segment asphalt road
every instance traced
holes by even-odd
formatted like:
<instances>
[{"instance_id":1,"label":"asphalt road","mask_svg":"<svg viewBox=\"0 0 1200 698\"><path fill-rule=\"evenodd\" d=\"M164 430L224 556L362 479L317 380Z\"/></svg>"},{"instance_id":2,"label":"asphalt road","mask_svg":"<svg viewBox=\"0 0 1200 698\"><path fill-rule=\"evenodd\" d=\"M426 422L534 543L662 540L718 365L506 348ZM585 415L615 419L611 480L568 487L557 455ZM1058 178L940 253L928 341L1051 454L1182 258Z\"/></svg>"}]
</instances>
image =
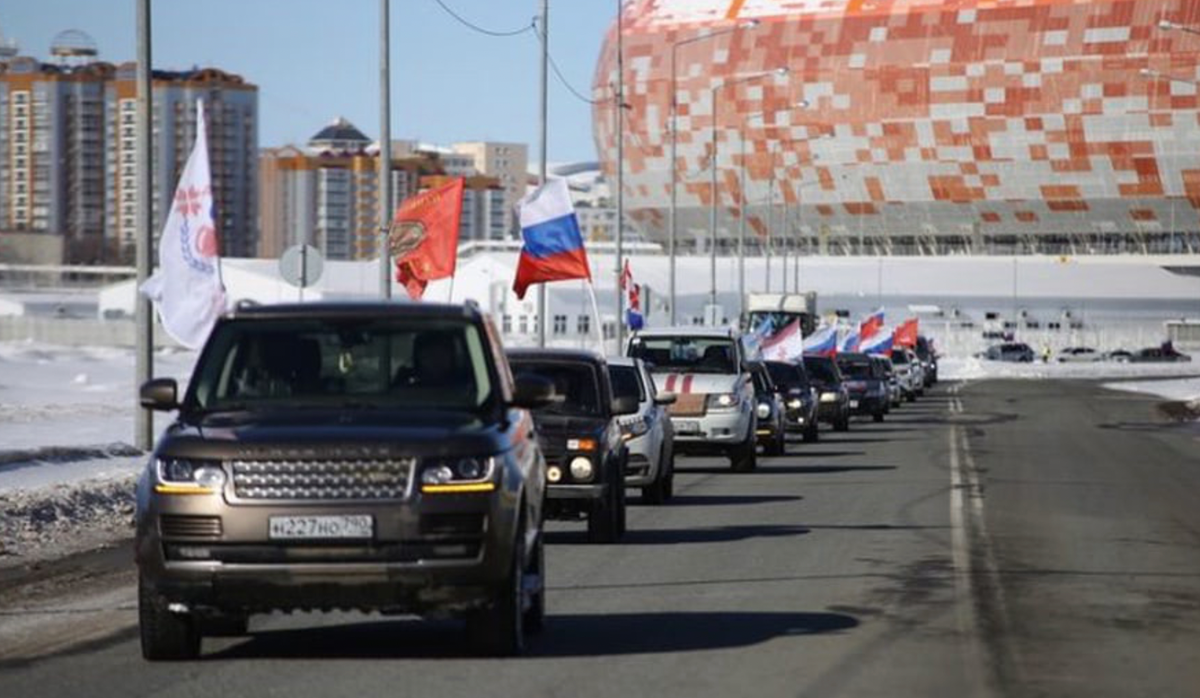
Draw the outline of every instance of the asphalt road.
<instances>
[{"instance_id":1,"label":"asphalt road","mask_svg":"<svg viewBox=\"0 0 1200 698\"><path fill-rule=\"evenodd\" d=\"M941 387L880 425L856 421L848 434L823 433L820 444L793 444L785 457L761 460L756 474L731 474L723 460L681 458L676 500L664 507L633 506L629 534L619 546L587 546L580 525L553 524L547 556L550 618L527 658L491 661L463 654L460 626L346 614L257 617L247 638L206 639L201 662L149 665L138 655L129 555L124 549L100 551L44 568L35 577L0 576L0 696L284 695L531 696L1069 696L1196 695L1200 688L1200 431L1169 424L1148 398L1112 393L1086 383L991 382Z\"/></svg>"}]
</instances>

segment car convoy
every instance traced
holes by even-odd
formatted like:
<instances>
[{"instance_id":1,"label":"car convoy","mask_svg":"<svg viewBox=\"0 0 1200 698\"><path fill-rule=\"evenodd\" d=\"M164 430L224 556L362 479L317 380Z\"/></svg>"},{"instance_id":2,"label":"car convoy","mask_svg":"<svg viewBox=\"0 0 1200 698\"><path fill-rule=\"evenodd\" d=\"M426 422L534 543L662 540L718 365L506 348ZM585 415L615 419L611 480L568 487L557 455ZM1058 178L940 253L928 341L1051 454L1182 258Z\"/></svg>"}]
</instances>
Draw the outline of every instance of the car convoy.
<instances>
[{"instance_id":1,"label":"car convoy","mask_svg":"<svg viewBox=\"0 0 1200 698\"><path fill-rule=\"evenodd\" d=\"M585 350L503 348L491 320L473 304L319 303L240 307L217 320L184 393L173 379L149 380L139 391L144 408L178 413L161 437L136 487L136 548L140 645L146 660L184 660L198 657L204 636L245 634L250 615L277 611L342 609L465 619L468 642L481 654L520 655L528 635L542 628L545 611L545 520L584 521L589 543L614 544L626 534L626 489L637 489L646 504L664 505L673 498L677 454L724 455L735 473L755 470L759 453L783 455L791 433L816 442L819 421L846 432L855 413L881 421L903 395L912 401L932 380L915 352L896 348L889 357L852 354L763 362L742 333L725 327L654 328L634 333L623 356L610 358Z\"/></svg>"}]
</instances>

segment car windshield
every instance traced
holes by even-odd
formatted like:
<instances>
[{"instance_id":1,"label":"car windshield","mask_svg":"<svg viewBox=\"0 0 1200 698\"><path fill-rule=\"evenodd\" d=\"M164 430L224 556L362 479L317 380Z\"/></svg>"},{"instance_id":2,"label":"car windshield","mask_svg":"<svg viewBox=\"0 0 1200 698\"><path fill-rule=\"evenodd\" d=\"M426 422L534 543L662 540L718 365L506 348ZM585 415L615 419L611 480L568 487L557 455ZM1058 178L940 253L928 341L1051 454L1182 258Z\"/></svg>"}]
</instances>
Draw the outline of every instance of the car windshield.
<instances>
[{"instance_id":1,"label":"car windshield","mask_svg":"<svg viewBox=\"0 0 1200 698\"><path fill-rule=\"evenodd\" d=\"M812 357L806 357L804 361L805 368L811 378L817 381L827 383L836 383L840 381L840 377L832 360Z\"/></svg>"},{"instance_id":2,"label":"car windshield","mask_svg":"<svg viewBox=\"0 0 1200 698\"><path fill-rule=\"evenodd\" d=\"M861 380L875 377L870 363L860 362L838 362L838 366L844 377Z\"/></svg>"},{"instance_id":3,"label":"car windshield","mask_svg":"<svg viewBox=\"0 0 1200 698\"><path fill-rule=\"evenodd\" d=\"M463 320L380 319L304 319L244 319L223 323L215 329L195 374L189 406L204 412L274 408L329 407L339 409L354 406L406 409L478 410L491 400L494 382L488 368L486 345L475 325Z\"/></svg>"},{"instance_id":4,"label":"car windshield","mask_svg":"<svg viewBox=\"0 0 1200 698\"><path fill-rule=\"evenodd\" d=\"M575 416L601 416L599 392L594 369L590 364L544 361L546 362L514 360L509 362L515 375L528 374L535 374L551 381L555 389L555 395L559 398L537 411L543 414L557 414Z\"/></svg>"},{"instance_id":5,"label":"car windshield","mask_svg":"<svg viewBox=\"0 0 1200 698\"><path fill-rule=\"evenodd\" d=\"M786 389L804 388L808 387L807 375L801 368L795 365L782 362L767 362L766 365L774 383Z\"/></svg>"},{"instance_id":6,"label":"car windshield","mask_svg":"<svg viewBox=\"0 0 1200 698\"><path fill-rule=\"evenodd\" d=\"M633 396L640 402L644 401L645 397L638 370L634 367L609 365L609 373L612 390L615 398Z\"/></svg>"},{"instance_id":7,"label":"car windshield","mask_svg":"<svg viewBox=\"0 0 1200 698\"><path fill-rule=\"evenodd\" d=\"M736 348L733 340L726 337L636 337L630 342L629 355L646 361L655 372L713 373L720 374L737 373Z\"/></svg>"},{"instance_id":8,"label":"car windshield","mask_svg":"<svg viewBox=\"0 0 1200 698\"><path fill-rule=\"evenodd\" d=\"M908 358L905 352L900 351L892 352L891 358L894 365L905 365L909 363Z\"/></svg>"}]
</instances>

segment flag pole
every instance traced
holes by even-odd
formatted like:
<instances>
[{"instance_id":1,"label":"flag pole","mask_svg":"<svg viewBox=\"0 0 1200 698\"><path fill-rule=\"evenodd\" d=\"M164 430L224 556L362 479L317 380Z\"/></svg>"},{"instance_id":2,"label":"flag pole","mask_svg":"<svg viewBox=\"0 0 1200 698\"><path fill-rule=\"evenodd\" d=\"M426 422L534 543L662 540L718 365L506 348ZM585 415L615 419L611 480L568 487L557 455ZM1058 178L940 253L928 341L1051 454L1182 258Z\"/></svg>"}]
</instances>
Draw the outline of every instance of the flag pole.
<instances>
[{"instance_id":1,"label":"flag pole","mask_svg":"<svg viewBox=\"0 0 1200 698\"><path fill-rule=\"evenodd\" d=\"M584 281L588 291L593 311L596 318L596 337L598 344L598 348L601 354L605 354L604 345L602 320L598 308L598 304L594 286L590 281Z\"/></svg>"},{"instance_id":2,"label":"flag pole","mask_svg":"<svg viewBox=\"0 0 1200 698\"><path fill-rule=\"evenodd\" d=\"M544 187L547 182L547 172L548 92L548 65L549 61L548 40L548 28L549 0L540 0L540 20L537 27L541 35L540 96L539 116L540 120L539 137L540 143L539 166L539 187ZM538 347L546 347L546 316L548 312L548 295L544 284L539 284L537 293L538 321Z\"/></svg>"},{"instance_id":3,"label":"flag pole","mask_svg":"<svg viewBox=\"0 0 1200 698\"><path fill-rule=\"evenodd\" d=\"M136 150L136 167L138 183L136 257L137 288L142 288L149 278L152 268L153 231L152 188L152 135L151 120L152 98L151 49L151 0L138 0L136 12L137 27L136 110L137 137ZM135 357L135 382L139 387L153 376L153 316L149 298L136 293L135 310L136 342ZM153 445L153 418L151 410L140 407L140 401L135 403L135 447L148 451Z\"/></svg>"},{"instance_id":4,"label":"flag pole","mask_svg":"<svg viewBox=\"0 0 1200 698\"><path fill-rule=\"evenodd\" d=\"M380 0L379 6L380 14L379 67L380 89L380 146L378 168L378 186L379 198L378 202L380 235L378 244L380 297L386 300L391 300L391 263L389 245L392 195L391 186L390 81L390 35L389 0Z\"/></svg>"}]
</instances>

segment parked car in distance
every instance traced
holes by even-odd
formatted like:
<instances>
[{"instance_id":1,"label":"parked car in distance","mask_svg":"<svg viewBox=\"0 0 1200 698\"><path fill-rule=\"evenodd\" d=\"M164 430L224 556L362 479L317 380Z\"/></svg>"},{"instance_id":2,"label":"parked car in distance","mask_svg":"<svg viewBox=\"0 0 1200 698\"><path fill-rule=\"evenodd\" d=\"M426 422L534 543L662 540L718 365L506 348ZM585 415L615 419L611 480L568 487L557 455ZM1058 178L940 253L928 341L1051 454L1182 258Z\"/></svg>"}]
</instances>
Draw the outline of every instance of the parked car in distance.
<instances>
[{"instance_id":1,"label":"parked car in distance","mask_svg":"<svg viewBox=\"0 0 1200 698\"><path fill-rule=\"evenodd\" d=\"M924 335L918 335L917 341L914 351L921 363L924 375L923 378L924 387L933 387L938 381L938 356L933 343L932 339Z\"/></svg>"},{"instance_id":2,"label":"parked car in distance","mask_svg":"<svg viewBox=\"0 0 1200 698\"><path fill-rule=\"evenodd\" d=\"M147 660L184 660L198 656L204 634L244 634L250 614L310 609L366 609L405 614L466 616L468 638L480 651L503 656L522 652L525 632L541 626L544 612L543 523L545 465L529 410L549 404L554 388L542 378L511 376L494 327L475 306L383 303L309 303L239 308L221 317L213 327L182 398L175 379L153 379L139 388L142 407L179 413L162 435L136 487L136 558L141 651Z\"/></svg>"},{"instance_id":3,"label":"parked car in distance","mask_svg":"<svg viewBox=\"0 0 1200 698\"><path fill-rule=\"evenodd\" d=\"M882 422L890 401L890 395L885 376L868 355L859 353L839 353L836 358L837 365L842 374L850 401L849 405L851 414L871 416L875 422Z\"/></svg>"},{"instance_id":4,"label":"parked car in distance","mask_svg":"<svg viewBox=\"0 0 1200 698\"><path fill-rule=\"evenodd\" d=\"M1105 360L1120 363L1127 363L1131 362L1133 356L1133 352L1122 349L1117 349L1105 353L1104 356Z\"/></svg>"},{"instance_id":5,"label":"parked car in distance","mask_svg":"<svg viewBox=\"0 0 1200 698\"><path fill-rule=\"evenodd\" d=\"M826 356L805 355L802 360L811 383L818 390L818 419L832 425L835 431L848 431L850 419L849 395L843 383L842 376L834 359Z\"/></svg>"},{"instance_id":6,"label":"parked car in distance","mask_svg":"<svg viewBox=\"0 0 1200 698\"><path fill-rule=\"evenodd\" d=\"M625 486L640 488L643 501L652 504L663 504L673 496L674 471L673 428L666 409L677 400L674 393L658 393L643 360L624 357L609 357L607 361L612 388L617 398L628 396L638 399L638 412L619 419L629 456L625 473Z\"/></svg>"},{"instance_id":7,"label":"parked car in distance","mask_svg":"<svg viewBox=\"0 0 1200 698\"><path fill-rule=\"evenodd\" d=\"M894 367L890 358L880 355L872 355L871 358L876 362L886 378L889 394L889 410L901 406L903 399L903 393Z\"/></svg>"},{"instance_id":8,"label":"parked car in distance","mask_svg":"<svg viewBox=\"0 0 1200 698\"><path fill-rule=\"evenodd\" d=\"M994 361L1022 363L1032 363L1035 358L1034 351L1026 343L1009 342L990 346L984 353L983 359Z\"/></svg>"},{"instance_id":9,"label":"parked car in distance","mask_svg":"<svg viewBox=\"0 0 1200 698\"><path fill-rule=\"evenodd\" d=\"M780 456L786 452L786 432L782 399L772 380L769 370L762 362L747 362L747 368L751 374L755 390L757 426L756 433L759 445L763 447L765 456Z\"/></svg>"},{"instance_id":10,"label":"parked car in distance","mask_svg":"<svg viewBox=\"0 0 1200 698\"><path fill-rule=\"evenodd\" d=\"M624 535L626 516L625 478L628 451L618 419L638 412L638 401L630 396L614 397L606 363L603 357L590 351L554 349L520 349L507 352L515 375L535 375L550 381L555 389L555 401L534 411L538 440L546 460L546 518L560 520L586 519L588 540L594 543L615 543Z\"/></svg>"},{"instance_id":11,"label":"parked car in distance","mask_svg":"<svg viewBox=\"0 0 1200 698\"><path fill-rule=\"evenodd\" d=\"M640 330L631 337L626 348L626 355L645 360L658 390L677 394L677 402L670 407L676 453L728 456L733 471L748 472L757 467L756 404L753 382L746 369L741 335L737 330L709 327L678 327Z\"/></svg>"},{"instance_id":12,"label":"parked car in distance","mask_svg":"<svg viewBox=\"0 0 1200 698\"><path fill-rule=\"evenodd\" d=\"M1191 362L1191 356L1178 352L1169 341L1158 347L1151 347L1142 349L1132 355L1130 361L1134 363L1160 363Z\"/></svg>"},{"instance_id":13,"label":"parked car in distance","mask_svg":"<svg viewBox=\"0 0 1200 698\"><path fill-rule=\"evenodd\" d=\"M816 442L819 437L817 412L818 404L818 396L815 388L811 385L802 362L788 362L766 361L765 364L784 403L785 428L790 432L801 432L805 442Z\"/></svg>"},{"instance_id":14,"label":"parked car in distance","mask_svg":"<svg viewBox=\"0 0 1200 698\"><path fill-rule=\"evenodd\" d=\"M1090 363L1104 360L1105 355L1091 347L1067 347L1060 350L1056 356L1057 363Z\"/></svg>"}]
</instances>

